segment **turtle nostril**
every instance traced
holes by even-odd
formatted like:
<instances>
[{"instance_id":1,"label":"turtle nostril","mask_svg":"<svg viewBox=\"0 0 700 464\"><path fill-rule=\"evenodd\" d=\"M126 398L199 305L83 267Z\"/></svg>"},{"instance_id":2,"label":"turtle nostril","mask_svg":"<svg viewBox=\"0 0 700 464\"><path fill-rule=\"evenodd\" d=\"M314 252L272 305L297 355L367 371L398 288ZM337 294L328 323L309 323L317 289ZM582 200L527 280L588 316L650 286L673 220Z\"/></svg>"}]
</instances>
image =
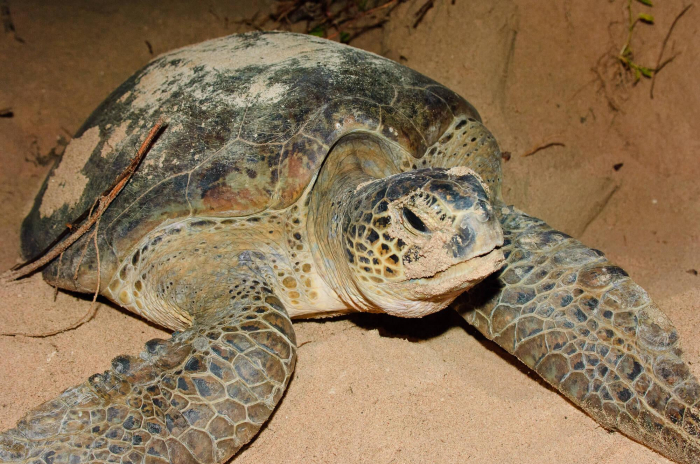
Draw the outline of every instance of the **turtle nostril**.
<instances>
[{"instance_id":1,"label":"turtle nostril","mask_svg":"<svg viewBox=\"0 0 700 464\"><path fill-rule=\"evenodd\" d=\"M479 200L477 208L477 217L480 222L487 222L491 219L492 213L492 209L490 205L482 200Z\"/></svg>"},{"instance_id":2,"label":"turtle nostril","mask_svg":"<svg viewBox=\"0 0 700 464\"><path fill-rule=\"evenodd\" d=\"M409 209L404 207L402 211L404 219L411 225L411 227L420 232L425 233L430 231L425 224L414 212Z\"/></svg>"}]
</instances>

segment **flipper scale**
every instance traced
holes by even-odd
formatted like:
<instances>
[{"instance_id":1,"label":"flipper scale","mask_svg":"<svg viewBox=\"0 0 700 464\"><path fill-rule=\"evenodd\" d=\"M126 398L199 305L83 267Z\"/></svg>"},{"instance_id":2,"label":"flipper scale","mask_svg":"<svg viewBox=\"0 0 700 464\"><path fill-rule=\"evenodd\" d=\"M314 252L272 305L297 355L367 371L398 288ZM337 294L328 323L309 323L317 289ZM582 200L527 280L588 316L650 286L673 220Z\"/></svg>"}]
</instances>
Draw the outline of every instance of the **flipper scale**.
<instances>
[{"instance_id":1,"label":"flipper scale","mask_svg":"<svg viewBox=\"0 0 700 464\"><path fill-rule=\"evenodd\" d=\"M463 297L457 304L458 311L482 333L516 356L607 429L619 431L678 462L695 463L700 461L700 385L682 359L677 330L644 290L633 281L624 270L608 261L602 253L590 248L539 220L526 215L511 207L502 209L501 221L506 239L504 247L506 266L474 292Z\"/></svg>"},{"instance_id":2,"label":"flipper scale","mask_svg":"<svg viewBox=\"0 0 700 464\"><path fill-rule=\"evenodd\" d=\"M282 396L291 376L295 362L296 343L291 323L280 301L262 284L249 285L247 291L227 308L198 317L191 328L175 335L169 340L151 340L139 357L119 356L114 359L110 370L92 376L85 383L65 391L59 397L36 408L19 421L17 427L0 435L0 461L21 463L46 462L75 464L84 462L159 463L223 463L251 439L270 415Z\"/></svg>"}]
</instances>

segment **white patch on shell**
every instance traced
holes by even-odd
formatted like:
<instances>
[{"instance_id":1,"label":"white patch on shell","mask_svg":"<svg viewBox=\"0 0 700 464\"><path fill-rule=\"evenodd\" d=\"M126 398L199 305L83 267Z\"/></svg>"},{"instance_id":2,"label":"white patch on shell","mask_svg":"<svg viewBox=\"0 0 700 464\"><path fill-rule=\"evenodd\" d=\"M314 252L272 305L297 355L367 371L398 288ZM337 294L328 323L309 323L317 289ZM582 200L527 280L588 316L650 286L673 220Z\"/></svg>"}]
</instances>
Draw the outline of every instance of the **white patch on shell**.
<instances>
[{"instance_id":1,"label":"white patch on shell","mask_svg":"<svg viewBox=\"0 0 700 464\"><path fill-rule=\"evenodd\" d=\"M159 102L166 100L176 91L180 89L180 85L175 84L175 82L184 83L191 79L194 75L194 64L190 63L188 65L176 68L156 69L151 70L141 78L132 91L135 95L135 99L132 103L132 109L143 109L155 106L157 107ZM122 99L127 96L125 94Z\"/></svg>"},{"instance_id":2,"label":"white patch on shell","mask_svg":"<svg viewBox=\"0 0 700 464\"><path fill-rule=\"evenodd\" d=\"M155 145L149 151L143 162L143 166L149 168L142 171L148 173L147 178L151 179L154 175L154 171L153 167L164 168L165 159L169 157L169 162L174 165L179 165L180 161L179 157L173 155L170 151L165 149L161 146ZM168 134L172 137L185 130L185 128L182 123L178 123L168 127ZM197 161L200 155L197 155L193 158Z\"/></svg>"},{"instance_id":3,"label":"white patch on shell","mask_svg":"<svg viewBox=\"0 0 700 464\"><path fill-rule=\"evenodd\" d=\"M239 96L234 99L233 103L238 106L244 106L253 101L266 104L274 103L280 100L288 90L288 88L278 83L271 85L267 84L268 76L262 75L255 79L249 88L246 96Z\"/></svg>"},{"instance_id":4,"label":"white patch on shell","mask_svg":"<svg viewBox=\"0 0 700 464\"><path fill-rule=\"evenodd\" d=\"M127 120L122 122L119 126L115 128L110 136L106 141L100 153L101 158L106 158L110 154L114 154L118 145L125 140L127 136L126 131L131 121Z\"/></svg>"},{"instance_id":5,"label":"white patch on shell","mask_svg":"<svg viewBox=\"0 0 700 464\"><path fill-rule=\"evenodd\" d=\"M203 79L192 95L197 101L207 101L219 107L222 103L238 107L244 107L251 103L273 103L280 100L290 89L279 83L270 83L270 79L276 71L289 66L301 68L334 67L341 63L341 53L347 46L321 39L310 38L306 35L282 34L271 34L257 37L255 47L250 47L246 35L225 37L182 48L157 57L156 60L164 58L170 61L181 59L181 65L150 69L134 87L132 92L125 94L119 101L123 101L131 95L136 95L132 105L134 109L149 109L156 112L160 103L179 91L187 91L186 84L195 76L195 68L201 67ZM213 90L208 84L213 85L220 74L233 75L238 70L249 66L262 66L268 69L256 77L247 90L237 93ZM382 57L376 56L377 62L383 62ZM202 95L203 88L207 94Z\"/></svg>"},{"instance_id":6,"label":"white patch on shell","mask_svg":"<svg viewBox=\"0 0 700 464\"><path fill-rule=\"evenodd\" d=\"M80 198L88 182L88 178L81 172L100 140L100 128L96 126L84 132L83 136L71 140L64 153L61 162L50 178L39 209L40 217L48 217L64 205L74 206Z\"/></svg>"}]
</instances>

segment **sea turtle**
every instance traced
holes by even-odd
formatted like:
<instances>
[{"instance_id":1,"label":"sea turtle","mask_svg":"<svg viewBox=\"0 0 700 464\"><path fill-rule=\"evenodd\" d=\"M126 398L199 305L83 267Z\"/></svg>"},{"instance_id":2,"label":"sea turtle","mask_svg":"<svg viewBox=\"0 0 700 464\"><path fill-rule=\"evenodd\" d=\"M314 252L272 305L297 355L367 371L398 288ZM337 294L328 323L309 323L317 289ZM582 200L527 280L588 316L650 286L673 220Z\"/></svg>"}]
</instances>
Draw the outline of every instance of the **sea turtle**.
<instances>
[{"instance_id":1,"label":"sea turtle","mask_svg":"<svg viewBox=\"0 0 700 464\"><path fill-rule=\"evenodd\" d=\"M27 414L15 428L0 435L1 462L223 463L250 441L280 401L294 368L296 345L292 319L361 311L416 318L440 310L471 288L455 305L460 314L479 331L516 356L609 430L618 430L679 462L700 462L700 386L681 359L677 331L638 285L602 254L508 205L501 198L501 152L474 108L454 92L412 70L379 56L315 37L283 33L252 33L221 38L173 51L153 60L113 92L87 119L44 184L22 229L22 250L28 258L42 251L113 182L129 163L137 146L160 117L169 124L123 191L101 217L97 233L85 235L43 271L47 281L67 289L100 294L151 321L175 331L170 340L152 340L138 357L118 356L110 368Z\"/></svg>"}]
</instances>

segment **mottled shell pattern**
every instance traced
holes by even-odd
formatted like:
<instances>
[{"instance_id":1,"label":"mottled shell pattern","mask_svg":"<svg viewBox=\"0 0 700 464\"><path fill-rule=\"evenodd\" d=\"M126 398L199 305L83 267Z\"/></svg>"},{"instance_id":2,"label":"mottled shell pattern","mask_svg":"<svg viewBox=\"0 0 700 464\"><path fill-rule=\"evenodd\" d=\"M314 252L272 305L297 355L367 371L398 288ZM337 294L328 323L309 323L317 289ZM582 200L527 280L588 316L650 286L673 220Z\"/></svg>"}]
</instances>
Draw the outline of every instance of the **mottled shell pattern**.
<instances>
[{"instance_id":1,"label":"mottled shell pattern","mask_svg":"<svg viewBox=\"0 0 700 464\"><path fill-rule=\"evenodd\" d=\"M379 56L312 36L272 32L230 36L179 49L156 58L116 89L84 123L42 188L22 228L23 253L27 258L38 255L95 202L129 164L141 142L160 117L167 126L123 191L101 217L97 238L103 287L132 247L155 227L182 217L242 217L292 207L311 188L327 155L342 138L351 133L380 141L386 161L379 175L387 175L419 168L465 166L472 168L486 181L495 200L500 194L500 152L491 134L482 126L478 113L467 101L450 90L408 68ZM97 280L97 254L90 234L85 235L44 271L46 278L62 287L82 291L94 291Z\"/></svg>"}]
</instances>

